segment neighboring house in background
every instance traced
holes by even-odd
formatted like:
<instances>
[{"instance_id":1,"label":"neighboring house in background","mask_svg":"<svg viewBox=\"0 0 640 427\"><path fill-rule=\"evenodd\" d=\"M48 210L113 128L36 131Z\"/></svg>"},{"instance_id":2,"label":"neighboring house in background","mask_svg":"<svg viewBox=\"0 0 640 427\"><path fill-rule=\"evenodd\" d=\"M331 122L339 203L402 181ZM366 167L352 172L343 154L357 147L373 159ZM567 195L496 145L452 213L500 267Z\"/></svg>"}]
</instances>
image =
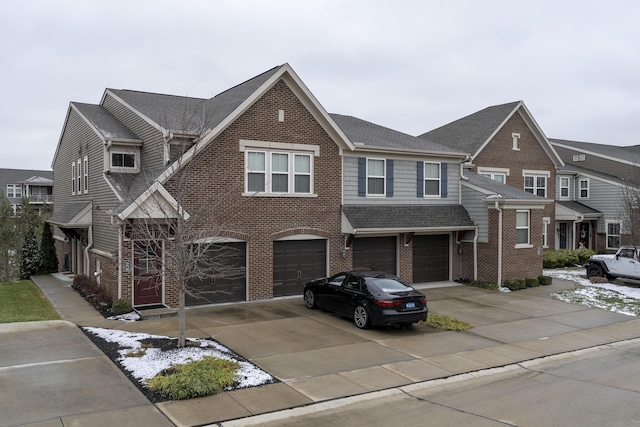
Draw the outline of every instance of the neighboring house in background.
<instances>
[{"instance_id":1,"label":"neighboring house in background","mask_svg":"<svg viewBox=\"0 0 640 427\"><path fill-rule=\"evenodd\" d=\"M558 247L572 249L584 246L599 251L614 251L622 244L638 244L631 241L628 221L624 207L625 189L631 183L640 181L640 148L636 146L625 147L557 139L551 139L551 143L563 159L565 165L557 170L558 178L556 218L556 226L560 235Z\"/></svg>"},{"instance_id":2,"label":"neighboring house in background","mask_svg":"<svg viewBox=\"0 0 640 427\"><path fill-rule=\"evenodd\" d=\"M21 215L23 199L27 198L30 204L40 213L44 210L53 206L53 172L41 170L9 169L0 169L0 187L12 205L15 215Z\"/></svg>"},{"instance_id":3,"label":"neighboring house in background","mask_svg":"<svg viewBox=\"0 0 640 427\"><path fill-rule=\"evenodd\" d=\"M480 269L480 277L500 283L504 280L513 278L534 277L542 273L542 250L555 246L555 206L553 202L556 189L556 168L563 166L562 161L522 101L489 107L421 135L419 137L471 154L463 168L469 172L462 175L462 205L469 211L480 227L478 238L478 254ZM514 260L527 259L526 264Z\"/></svg>"},{"instance_id":4,"label":"neighboring house in background","mask_svg":"<svg viewBox=\"0 0 640 427\"><path fill-rule=\"evenodd\" d=\"M199 284L202 288L217 291L205 300L187 299L187 305L250 300L300 294L305 281L356 267L376 268L394 273L414 282L477 278L476 236L478 227L460 202L460 170L468 154L348 116L329 115L288 64L271 69L210 99L189 98L107 88L99 105L71 102L52 165L56 176L55 210L50 222L56 226L58 253L70 272L96 276L112 297L130 298L135 306L161 304L177 306L177 289L168 282L166 254L175 249L171 239L157 243L135 238L133 230L155 214L144 208L152 197L162 197L165 216L188 215L205 203L208 194L225 193L230 211L211 209L210 223L202 228L237 251L233 261L246 267L243 277ZM181 198L182 206L177 205L175 168L190 162L188 181L201 193ZM145 282L149 270L158 270L161 280L157 289ZM186 112L201 121L192 126L184 121ZM187 152L180 153L186 142Z\"/></svg>"}]
</instances>

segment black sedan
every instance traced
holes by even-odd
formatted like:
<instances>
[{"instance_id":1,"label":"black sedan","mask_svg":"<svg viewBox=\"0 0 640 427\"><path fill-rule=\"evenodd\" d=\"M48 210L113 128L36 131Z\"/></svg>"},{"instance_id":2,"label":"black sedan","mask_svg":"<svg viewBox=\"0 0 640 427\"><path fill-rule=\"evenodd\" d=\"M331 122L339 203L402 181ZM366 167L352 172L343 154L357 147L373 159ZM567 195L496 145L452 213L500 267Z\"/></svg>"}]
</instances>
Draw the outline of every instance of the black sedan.
<instances>
[{"instance_id":1,"label":"black sedan","mask_svg":"<svg viewBox=\"0 0 640 427\"><path fill-rule=\"evenodd\" d=\"M373 271L355 271L340 273L328 278L317 279L304 285L304 303L307 308L319 307L353 319L355 324L359 328L364 329L371 325L396 325L407 326L420 321L425 321L428 313L427 302L425 295L404 284L398 277L385 273Z\"/></svg>"}]
</instances>

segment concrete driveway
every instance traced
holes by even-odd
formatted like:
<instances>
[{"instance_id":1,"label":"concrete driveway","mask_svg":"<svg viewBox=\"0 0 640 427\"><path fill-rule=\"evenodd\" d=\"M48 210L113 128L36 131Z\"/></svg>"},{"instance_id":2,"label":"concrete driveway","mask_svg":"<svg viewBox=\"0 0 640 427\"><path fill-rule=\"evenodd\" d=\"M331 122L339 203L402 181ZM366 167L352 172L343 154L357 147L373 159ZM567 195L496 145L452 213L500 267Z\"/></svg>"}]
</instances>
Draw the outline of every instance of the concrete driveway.
<instances>
[{"instance_id":1,"label":"concrete driveway","mask_svg":"<svg viewBox=\"0 0 640 427\"><path fill-rule=\"evenodd\" d=\"M100 426L111 427L119 425L141 425L168 426L173 425L127 378L74 324L66 321L38 322L0 324L0 426L18 426L34 424L41 427L80 426Z\"/></svg>"},{"instance_id":2,"label":"concrete driveway","mask_svg":"<svg viewBox=\"0 0 640 427\"><path fill-rule=\"evenodd\" d=\"M161 413L178 426L196 426L247 417L349 396L358 395L481 370L511 365L524 361L639 337L640 319L551 299L547 294L576 286L571 282L555 280L553 285L504 294L466 286L432 287L425 289L431 313L447 315L471 323L474 329L464 332L438 331L422 324L405 329L374 328L366 330L357 329L352 321L320 310L307 310L301 297L187 309L187 337L212 337L279 379L279 383L227 392L199 399L156 403ZM132 411L127 425L149 425L154 417L166 422L144 399L116 367L102 365L89 380L95 387L82 396L80 384L71 389L81 399L91 397L92 403L75 405L70 401L68 420L83 416L77 411L94 409L100 420L112 411ZM129 323L107 320L87 309L88 305L69 287L51 275L32 278L64 318L82 326L102 327L177 337L177 318L165 318ZM78 358L111 364L97 349L80 346L88 355L70 353L52 360ZM40 419L63 417L51 410L46 412L46 396L34 396L44 402ZM27 400L18 408L22 414L33 405L28 400L30 389L20 392ZM96 386L103 384L115 384L108 393ZM25 354L30 352L28 337L21 345ZM76 340L90 342L78 330ZM143 414L144 423L136 423L136 415ZM20 357L13 357L13 363L21 364ZM100 406L107 403L112 404L111 410ZM0 381L5 373L0 367ZM110 422L109 427L122 424ZM64 347L51 352L65 351Z\"/></svg>"}]
</instances>

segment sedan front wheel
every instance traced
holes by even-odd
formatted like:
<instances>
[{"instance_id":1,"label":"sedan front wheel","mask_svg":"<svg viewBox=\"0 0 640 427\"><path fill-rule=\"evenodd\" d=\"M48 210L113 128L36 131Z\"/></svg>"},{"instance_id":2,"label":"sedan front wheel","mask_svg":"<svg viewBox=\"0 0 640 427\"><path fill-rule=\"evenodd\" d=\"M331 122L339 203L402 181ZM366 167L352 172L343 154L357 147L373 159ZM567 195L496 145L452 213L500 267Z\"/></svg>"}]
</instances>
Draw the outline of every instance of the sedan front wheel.
<instances>
[{"instance_id":1,"label":"sedan front wheel","mask_svg":"<svg viewBox=\"0 0 640 427\"><path fill-rule=\"evenodd\" d=\"M353 314L353 319L356 326L361 329L365 329L369 327L370 323L370 319L367 310L361 304L355 307Z\"/></svg>"}]
</instances>

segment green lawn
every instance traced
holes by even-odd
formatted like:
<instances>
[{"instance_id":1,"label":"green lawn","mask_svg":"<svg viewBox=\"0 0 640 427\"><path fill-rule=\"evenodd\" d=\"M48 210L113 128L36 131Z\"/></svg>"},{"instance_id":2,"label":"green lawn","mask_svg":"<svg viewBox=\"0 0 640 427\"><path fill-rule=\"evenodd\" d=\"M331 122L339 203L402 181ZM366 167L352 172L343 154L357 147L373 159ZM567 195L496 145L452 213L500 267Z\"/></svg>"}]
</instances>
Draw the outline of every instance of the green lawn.
<instances>
[{"instance_id":1,"label":"green lawn","mask_svg":"<svg viewBox=\"0 0 640 427\"><path fill-rule=\"evenodd\" d=\"M24 322L31 321L54 320L59 320L60 318L58 314L37 286L28 280L14 282L4 282L0 283L0 323Z\"/></svg>"}]
</instances>

